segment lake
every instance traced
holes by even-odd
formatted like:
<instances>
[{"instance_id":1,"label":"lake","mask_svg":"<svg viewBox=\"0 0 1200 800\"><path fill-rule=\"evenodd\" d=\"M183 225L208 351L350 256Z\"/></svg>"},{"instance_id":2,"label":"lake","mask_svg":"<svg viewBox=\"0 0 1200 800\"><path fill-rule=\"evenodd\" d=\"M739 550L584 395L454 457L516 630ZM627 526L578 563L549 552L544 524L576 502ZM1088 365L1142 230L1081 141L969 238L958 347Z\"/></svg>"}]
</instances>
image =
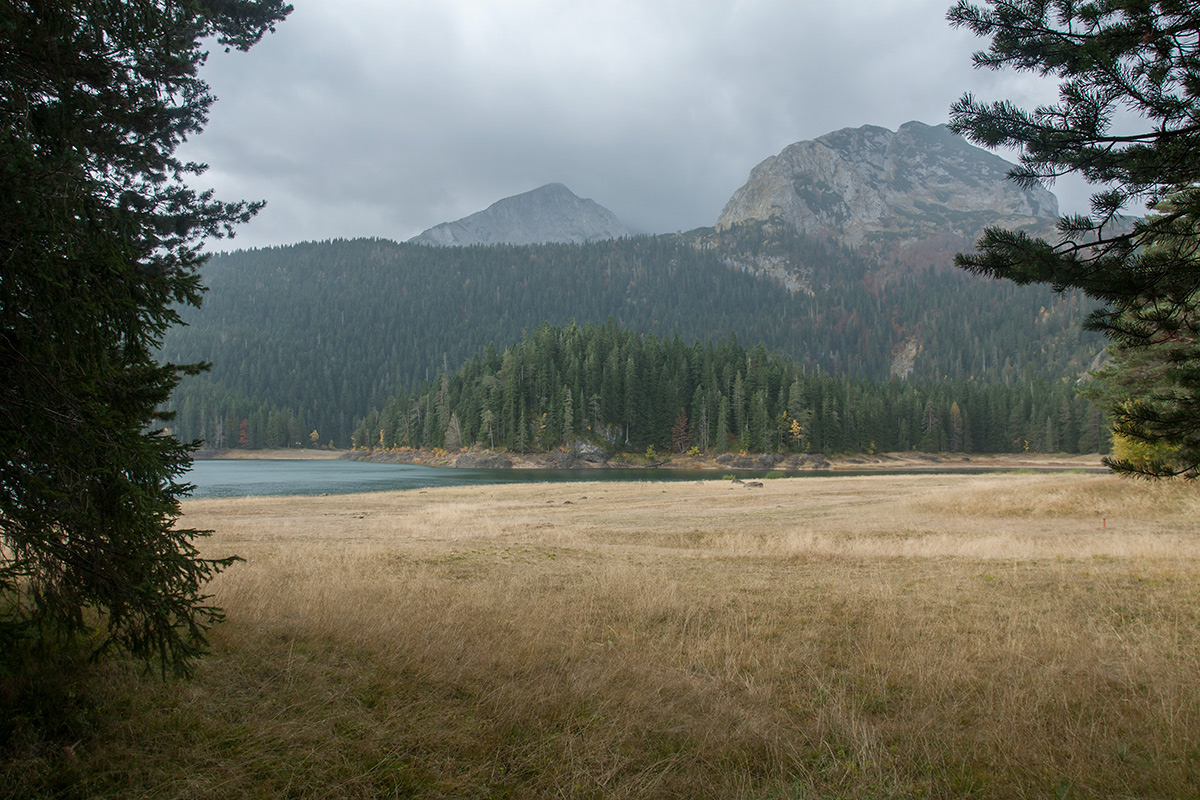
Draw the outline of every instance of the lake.
<instances>
[{"instance_id":1,"label":"lake","mask_svg":"<svg viewBox=\"0 0 1200 800\"><path fill-rule=\"evenodd\" d=\"M427 488L431 487L536 482L716 480L731 472L743 478L760 477L766 473L740 470L610 469L561 470L541 469L464 469L335 460L197 460L184 480L196 486L192 496L197 498L222 497L340 494Z\"/></svg>"}]
</instances>

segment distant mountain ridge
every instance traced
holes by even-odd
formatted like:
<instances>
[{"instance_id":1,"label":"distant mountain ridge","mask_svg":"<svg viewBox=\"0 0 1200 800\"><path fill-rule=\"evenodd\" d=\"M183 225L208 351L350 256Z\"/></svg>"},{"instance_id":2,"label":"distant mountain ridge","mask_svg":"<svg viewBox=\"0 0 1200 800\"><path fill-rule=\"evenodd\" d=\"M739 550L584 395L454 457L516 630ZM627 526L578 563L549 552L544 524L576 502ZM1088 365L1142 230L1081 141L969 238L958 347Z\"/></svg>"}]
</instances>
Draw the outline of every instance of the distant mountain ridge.
<instances>
[{"instance_id":1,"label":"distant mountain ridge","mask_svg":"<svg viewBox=\"0 0 1200 800\"><path fill-rule=\"evenodd\" d=\"M1041 186L1024 189L1007 178L1012 164L950 132L945 125L931 126L915 121L904 124L895 132L875 125L844 129L791 145L754 167L748 180L729 200L717 221L717 228L777 218L802 235L889 255L922 242L940 242L939 250L968 249L985 227L995 225L1048 233L1059 211L1056 197Z\"/></svg>"},{"instance_id":2,"label":"distant mountain ridge","mask_svg":"<svg viewBox=\"0 0 1200 800\"><path fill-rule=\"evenodd\" d=\"M551 183L533 190L497 201L486 209L458 220L437 225L410 239L411 243L441 246L461 246L502 244L519 245L553 243L579 243L627 236L631 232L612 212L592 200L578 197L561 183Z\"/></svg>"}]
</instances>

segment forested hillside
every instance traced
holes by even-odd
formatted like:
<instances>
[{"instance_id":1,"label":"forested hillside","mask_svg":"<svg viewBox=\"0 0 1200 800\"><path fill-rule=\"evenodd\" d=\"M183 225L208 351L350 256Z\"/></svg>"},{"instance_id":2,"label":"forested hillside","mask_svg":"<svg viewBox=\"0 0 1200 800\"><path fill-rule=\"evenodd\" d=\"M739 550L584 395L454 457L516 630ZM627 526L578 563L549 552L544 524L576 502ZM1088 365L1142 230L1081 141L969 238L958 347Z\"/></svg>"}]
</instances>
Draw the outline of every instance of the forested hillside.
<instances>
[{"instance_id":1,"label":"forested hillside","mask_svg":"<svg viewBox=\"0 0 1200 800\"><path fill-rule=\"evenodd\" d=\"M316 441L348 447L356 422L397 393L451 370L492 342L499 354L542 324L617 322L623 329L707 343L734 334L748 346L760 343L806 369L883 382L895 371L913 381L949 381L990 387L1042 380L1073 381L1103 347L1099 339L1079 332L1086 310L1077 295L980 279L942 266L878 265L771 225L757 224L724 232L632 238L577 245L438 248L373 240L312 243L216 256L204 269L209 291L202 309L184 314L189 326L169 331L162 356L176 362L212 361L212 372L185 380L175 394L176 430L183 439L202 438L213 446L292 446Z\"/></svg>"},{"instance_id":2,"label":"forested hillside","mask_svg":"<svg viewBox=\"0 0 1200 800\"><path fill-rule=\"evenodd\" d=\"M722 452L726 451L831 453L909 450L971 452L1095 452L1107 445L1107 431L1099 411L1060 380L986 386L971 381L911 382L896 379L883 383L829 375L768 352L761 344L746 349L733 337L706 343L636 334L610 323L600 326L543 327L501 355L493 346L452 374L444 374L418 392L397 394L380 413L370 413L355 432L355 445L371 447L441 447L452 450L475 445L519 451L556 449L583 441L623 450Z\"/></svg>"}]
</instances>

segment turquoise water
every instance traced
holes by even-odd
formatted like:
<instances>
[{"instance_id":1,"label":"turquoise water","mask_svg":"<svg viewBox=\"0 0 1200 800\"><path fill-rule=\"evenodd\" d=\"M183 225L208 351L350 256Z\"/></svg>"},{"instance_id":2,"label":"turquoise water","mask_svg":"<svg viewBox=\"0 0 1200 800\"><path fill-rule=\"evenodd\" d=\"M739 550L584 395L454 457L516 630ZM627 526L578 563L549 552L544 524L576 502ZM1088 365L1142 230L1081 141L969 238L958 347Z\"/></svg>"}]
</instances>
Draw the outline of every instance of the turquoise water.
<instances>
[{"instance_id":1,"label":"turquoise water","mask_svg":"<svg viewBox=\"0 0 1200 800\"><path fill-rule=\"evenodd\" d=\"M198 460L184 479L195 486L192 497L221 497L337 494L412 489L445 486L535 482L716 480L728 472L744 477L761 477L764 472L636 469L546 470L469 469L439 468L410 465L331 460Z\"/></svg>"},{"instance_id":2,"label":"turquoise water","mask_svg":"<svg viewBox=\"0 0 1200 800\"><path fill-rule=\"evenodd\" d=\"M542 469L463 469L334 460L198 460L184 480L194 485L193 498L340 494L452 486L542 482L639 481L654 482L704 480L718 480L728 473L743 479L763 478L767 471L731 470L621 469L616 468L566 470ZM815 477L860 475L949 474L975 474L1007 471L1002 468L951 468L913 470L855 470L829 471L811 470L789 473L788 477Z\"/></svg>"}]
</instances>

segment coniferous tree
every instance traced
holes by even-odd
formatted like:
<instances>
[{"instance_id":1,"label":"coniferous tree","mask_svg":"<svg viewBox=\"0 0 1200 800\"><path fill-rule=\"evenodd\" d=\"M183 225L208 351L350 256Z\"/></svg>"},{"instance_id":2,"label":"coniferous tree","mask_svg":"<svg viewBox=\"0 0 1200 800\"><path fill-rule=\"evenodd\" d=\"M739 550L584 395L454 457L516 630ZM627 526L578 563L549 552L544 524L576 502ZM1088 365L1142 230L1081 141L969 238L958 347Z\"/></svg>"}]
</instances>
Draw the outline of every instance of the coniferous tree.
<instances>
[{"instance_id":1,"label":"coniferous tree","mask_svg":"<svg viewBox=\"0 0 1200 800\"><path fill-rule=\"evenodd\" d=\"M735 432L741 442L742 447L746 447L748 421L749 417L746 406L746 393L741 371L739 370L733 383L732 396L732 411L734 418Z\"/></svg>"},{"instance_id":2,"label":"coniferous tree","mask_svg":"<svg viewBox=\"0 0 1200 800\"><path fill-rule=\"evenodd\" d=\"M957 401L952 403L950 410L950 438L949 447L952 452L961 452L967 449L965 442L966 425L965 425L961 409Z\"/></svg>"},{"instance_id":3,"label":"coniferous tree","mask_svg":"<svg viewBox=\"0 0 1200 800\"><path fill-rule=\"evenodd\" d=\"M719 399L718 415L716 439L717 449L723 453L728 447L730 434L729 422L730 416L728 399L722 394Z\"/></svg>"},{"instance_id":4,"label":"coniferous tree","mask_svg":"<svg viewBox=\"0 0 1200 800\"><path fill-rule=\"evenodd\" d=\"M563 391L562 418L563 416L562 439L566 444L570 444L574 437L574 407L571 390L564 386Z\"/></svg>"},{"instance_id":5,"label":"coniferous tree","mask_svg":"<svg viewBox=\"0 0 1200 800\"><path fill-rule=\"evenodd\" d=\"M247 49L291 10L277 0L63 2L5 3L0 10L0 246L4 266L0 286L0 603L0 652L6 662L26 652L25 643L73 640L97 623L105 630L101 646L118 646L174 672L187 672L219 610L205 605L204 582L230 560L200 559L192 540L199 532L174 527L190 450L167 434L148 430L185 368L156 362L154 354L167 328L179 320L174 304L199 305L202 289L197 272L205 238L225 234L256 211L258 204L222 203L187 186L203 167L178 161L174 151L184 138L201 130L213 98L197 74L209 36L227 48Z\"/></svg>"},{"instance_id":6,"label":"coniferous tree","mask_svg":"<svg viewBox=\"0 0 1200 800\"><path fill-rule=\"evenodd\" d=\"M463 439L462 426L458 417L457 412L452 412L447 427L445 437L445 447L450 450L457 450L462 447Z\"/></svg>"},{"instance_id":7,"label":"coniferous tree","mask_svg":"<svg viewBox=\"0 0 1200 800\"><path fill-rule=\"evenodd\" d=\"M1102 187L1092 197L1091 215L1061 218L1061 242L1053 243L1021 233L990 229L978 243L979 253L958 256L958 264L974 272L1025 282L1049 283L1058 290L1073 286L1108 304L1090 316L1088 326L1104 331L1119 349L1143 352L1130 360L1141 370L1148 360L1158 365L1153 386L1130 384L1128 397L1116 405L1118 431L1148 444L1165 443L1174 455L1170 460L1111 461L1118 470L1151 476L1200 476L1200 287L1200 38L1200 6L1176 0L1105 0L1085 4L1070 0L991 0L983 7L962 0L949 11L949 21L990 39L990 48L975 55L975 65L995 69L1010 67L1060 79L1060 102L1028 113L1007 102L980 103L967 94L951 110L951 129L987 147L1008 146L1022 150L1021 164L1011 176L1025 186L1073 172ZM1129 110L1143 121L1141 129L1126 133L1113 131L1114 114ZM1120 215L1140 207L1157 207L1161 213L1130 222Z\"/></svg>"},{"instance_id":8,"label":"coniferous tree","mask_svg":"<svg viewBox=\"0 0 1200 800\"><path fill-rule=\"evenodd\" d=\"M690 447L691 441L691 435L686 408L680 407L678 414L671 428L671 448L674 453L683 453Z\"/></svg>"},{"instance_id":9,"label":"coniferous tree","mask_svg":"<svg viewBox=\"0 0 1200 800\"><path fill-rule=\"evenodd\" d=\"M708 452L711 440L709 414L709 402L703 386L697 386L693 399L692 407L695 411L691 438L703 452Z\"/></svg>"}]
</instances>

